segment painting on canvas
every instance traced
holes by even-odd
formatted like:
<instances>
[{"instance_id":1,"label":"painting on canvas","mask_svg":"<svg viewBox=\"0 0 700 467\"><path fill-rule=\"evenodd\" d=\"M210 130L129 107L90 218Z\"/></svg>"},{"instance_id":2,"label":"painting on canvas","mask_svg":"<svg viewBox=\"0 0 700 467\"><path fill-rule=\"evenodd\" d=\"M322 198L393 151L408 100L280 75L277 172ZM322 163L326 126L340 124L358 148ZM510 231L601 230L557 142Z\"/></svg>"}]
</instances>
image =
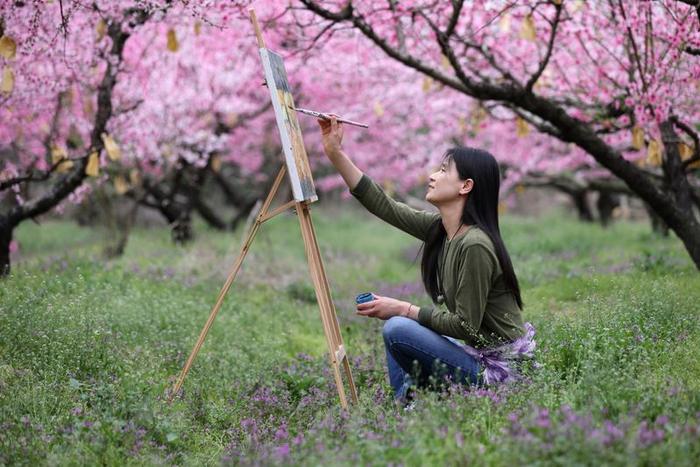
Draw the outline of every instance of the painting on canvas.
<instances>
[{"instance_id":1,"label":"painting on canvas","mask_svg":"<svg viewBox=\"0 0 700 467\"><path fill-rule=\"evenodd\" d=\"M262 48L260 52L265 73L266 82L270 93L283 148L287 169L295 200L300 201L315 201L317 198L307 154L303 142L301 130L294 107L294 103L287 77L282 57L272 51Z\"/></svg>"}]
</instances>

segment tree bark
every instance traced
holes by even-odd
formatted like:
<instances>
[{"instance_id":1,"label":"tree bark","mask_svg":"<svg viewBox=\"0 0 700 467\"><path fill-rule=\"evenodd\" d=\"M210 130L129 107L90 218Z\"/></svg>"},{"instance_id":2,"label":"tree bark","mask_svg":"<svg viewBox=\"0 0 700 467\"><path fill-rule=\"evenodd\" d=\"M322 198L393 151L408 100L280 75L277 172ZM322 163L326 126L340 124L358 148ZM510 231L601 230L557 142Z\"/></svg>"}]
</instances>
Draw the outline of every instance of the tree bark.
<instances>
[{"instance_id":1,"label":"tree bark","mask_svg":"<svg viewBox=\"0 0 700 467\"><path fill-rule=\"evenodd\" d=\"M605 227L609 226L613 218L613 210L620 205L619 195L611 193L607 191L600 191L597 203L596 202L599 215L599 219L602 226Z\"/></svg>"},{"instance_id":2,"label":"tree bark","mask_svg":"<svg viewBox=\"0 0 700 467\"><path fill-rule=\"evenodd\" d=\"M654 233L660 236L667 237L669 234L669 229L663 219L659 217L647 203L644 203L645 211L646 209L648 215L652 230Z\"/></svg>"},{"instance_id":3,"label":"tree bark","mask_svg":"<svg viewBox=\"0 0 700 467\"><path fill-rule=\"evenodd\" d=\"M14 227L9 224L4 218L0 218L0 278L8 276L10 273L11 268L10 253L10 244L12 240Z\"/></svg>"},{"instance_id":4,"label":"tree bark","mask_svg":"<svg viewBox=\"0 0 700 467\"><path fill-rule=\"evenodd\" d=\"M594 222L595 218L589 204L588 197L588 192L584 190L568 193L571 197L578 214L579 220L586 222Z\"/></svg>"},{"instance_id":5,"label":"tree bark","mask_svg":"<svg viewBox=\"0 0 700 467\"><path fill-rule=\"evenodd\" d=\"M179 244L184 244L194 239L194 237L191 221L192 204L188 198L178 192L176 187L168 187L164 182L154 183L145 178L143 187L147 194L139 200L144 206L155 209L163 215L171 229L171 237L174 243Z\"/></svg>"}]
</instances>

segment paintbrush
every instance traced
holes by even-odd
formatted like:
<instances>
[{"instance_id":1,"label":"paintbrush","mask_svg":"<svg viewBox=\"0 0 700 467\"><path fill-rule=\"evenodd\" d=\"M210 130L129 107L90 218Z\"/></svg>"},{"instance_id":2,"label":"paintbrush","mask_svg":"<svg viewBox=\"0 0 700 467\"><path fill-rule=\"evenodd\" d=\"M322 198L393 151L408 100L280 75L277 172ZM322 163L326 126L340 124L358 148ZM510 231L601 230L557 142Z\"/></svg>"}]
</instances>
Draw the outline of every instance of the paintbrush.
<instances>
[{"instance_id":1,"label":"paintbrush","mask_svg":"<svg viewBox=\"0 0 700 467\"><path fill-rule=\"evenodd\" d=\"M299 108L295 108L291 106L288 106L289 108L298 112L304 114L330 121L332 117L328 114L306 109ZM364 128L368 128L367 124L357 122L337 116L336 121Z\"/></svg>"}]
</instances>

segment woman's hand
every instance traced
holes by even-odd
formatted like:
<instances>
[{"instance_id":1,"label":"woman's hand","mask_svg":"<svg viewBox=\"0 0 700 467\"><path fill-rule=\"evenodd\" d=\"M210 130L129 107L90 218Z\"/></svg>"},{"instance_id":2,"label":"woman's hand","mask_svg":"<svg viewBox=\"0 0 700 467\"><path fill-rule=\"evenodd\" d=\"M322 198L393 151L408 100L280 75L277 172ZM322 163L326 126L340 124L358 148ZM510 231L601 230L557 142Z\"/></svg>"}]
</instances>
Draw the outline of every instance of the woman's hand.
<instances>
[{"instance_id":1,"label":"woman's hand","mask_svg":"<svg viewBox=\"0 0 700 467\"><path fill-rule=\"evenodd\" d=\"M375 300L357 305L357 314L364 316L386 320L394 316L405 316L411 304L407 302L388 297L381 296L374 294Z\"/></svg>"},{"instance_id":2,"label":"woman's hand","mask_svg":"<svg viewBox=\"0 0 700 467\"><path fill-rule=\"evenodd\" d=\"M332 119L330 121L323 119L319 119L317 120L321 129L322 141L325 153L331 159L338 156L342 149L343 125L336 120L335 116L331 114Z\"/></svg>"}]
</instances>

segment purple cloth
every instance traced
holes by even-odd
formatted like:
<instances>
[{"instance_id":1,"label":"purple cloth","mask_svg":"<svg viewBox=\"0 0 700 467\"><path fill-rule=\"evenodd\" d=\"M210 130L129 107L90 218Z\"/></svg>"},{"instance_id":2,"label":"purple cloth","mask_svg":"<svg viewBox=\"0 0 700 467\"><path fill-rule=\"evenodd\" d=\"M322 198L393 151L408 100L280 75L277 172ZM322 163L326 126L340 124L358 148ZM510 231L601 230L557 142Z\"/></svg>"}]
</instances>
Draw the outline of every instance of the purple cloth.
<instances>
[{"instance_id":1,"label":"purple cloth","mask_svg":"<svg viewBox=\"0 0 700 467\"><path fill-rule=\"evenodd\" d=\"M525 334L514 341L508 344L488 349L477 349L465 344L461 344L465 352L479 361L483 371L483 379L485 384L490 384L511 381L518 378L517 362L525 358L532 358L536 345L534 338L535 332L535 328L530 322L524 323Z\"/></svg>"}]
</instances>

